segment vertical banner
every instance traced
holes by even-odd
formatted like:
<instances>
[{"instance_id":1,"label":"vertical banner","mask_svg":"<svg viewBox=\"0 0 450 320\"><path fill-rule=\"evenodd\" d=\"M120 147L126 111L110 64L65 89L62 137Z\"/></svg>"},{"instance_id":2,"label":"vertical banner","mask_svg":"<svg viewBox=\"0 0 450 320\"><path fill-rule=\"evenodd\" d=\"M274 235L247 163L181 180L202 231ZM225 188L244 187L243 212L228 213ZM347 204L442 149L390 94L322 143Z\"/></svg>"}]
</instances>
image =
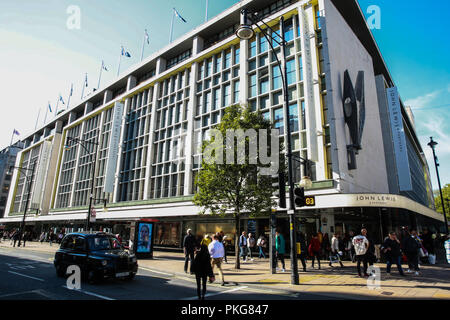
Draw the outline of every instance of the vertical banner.
<instances>
[{"instance_id":1,"label":"vertical banner","mask_svg":"<svg viewBox=\"0 0 450 320\"><path fill-rule=\"evenodd\" d=\"M394 148L399 186L400 191L405 191L412 190L412 185L408 157L406 141L402 118L401 107L397 87L387 88L387 94L391 126Z\"/></svg>"},{"instance_id":2,"label":"vertical banner","mask_svg":"<svg viewBox=\"0 0 450 320\"><path fill-rule=\"evenodd\" d=\"M116 102L114 107L112 123L112 127L109 144L109 150L106 167L106 172L104 188L104 193L112 193L114 189L114 185L115 175L117 165L119 148L121 128L123 114L124 108L124 104L120 102Z\"/></svg>"},{"instance_id":3,"label":"vertical banner","mask_svg":"<svg viewBox=\"0 0 450 320\"><path fill-rule=\"evenodd\" d=\"M47 175L47 170L50 159L50 154L52 146L52 141L44 141L41 148L41 153L39 158L39 162L36 168L36 176L34 184L31 202L31 209L35 209L40 208L41 201L44 190L44 182Z\"/></svg>"},{"instance_id":4,"label":"vertical banner","mask_svg":"<svg viewBox=\"0 0 450 320\"><path fill-rule=\"evenodd\" d=\"M310 34L309 20L306 12L302 6L301 11L301 23L302 45L303 51L302 55L304 70L304 77L306 111L307 125L307 137L308 159L317 162L318 160L318 150L317 143L316 124L314 94L314 82L312 64L312 51L311 40L314 33Z\"/></svg>"}]
</instances>

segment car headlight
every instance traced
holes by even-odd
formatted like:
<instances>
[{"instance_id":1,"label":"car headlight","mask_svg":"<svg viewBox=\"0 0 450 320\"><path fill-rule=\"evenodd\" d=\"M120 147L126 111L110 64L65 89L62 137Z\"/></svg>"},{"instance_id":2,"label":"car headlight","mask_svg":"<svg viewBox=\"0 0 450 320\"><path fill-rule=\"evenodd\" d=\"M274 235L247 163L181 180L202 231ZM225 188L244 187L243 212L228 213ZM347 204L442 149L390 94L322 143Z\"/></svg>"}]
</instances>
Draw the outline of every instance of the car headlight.
<instances>
[{"instance_id":1,"label":"car headlight","mask_svg":"<svg viewBox=\"0 0 450 320\"><path fill-rule=\"evenodd\" d=\"M102 260L102 265L105 266L107 265L107 260Z\"/></svg>"}]
</instances>

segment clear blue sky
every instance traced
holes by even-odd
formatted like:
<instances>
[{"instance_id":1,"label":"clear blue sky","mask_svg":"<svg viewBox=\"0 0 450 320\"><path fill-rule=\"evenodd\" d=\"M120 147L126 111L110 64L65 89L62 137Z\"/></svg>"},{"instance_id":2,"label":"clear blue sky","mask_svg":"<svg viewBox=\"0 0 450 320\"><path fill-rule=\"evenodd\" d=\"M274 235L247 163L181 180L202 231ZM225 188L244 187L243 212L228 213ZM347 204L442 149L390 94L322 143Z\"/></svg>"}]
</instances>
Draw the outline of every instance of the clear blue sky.
<instances>
[{"instance_id":1,"label":"clear blue sky","mask_svg":"<svg viewBox=\"0 0 450 320\"><path fill-rule=\"evenodd\" d=\"M80 99L84 73L88 73L89 93L97 84L101 61L104 60L109 71L103 73L102 84L112 81L116 76L121 44L131 53L132 58L122 60L121 72L139 62L144 31L147 27L151 44L145 48L145 57L168 45L172 7L176 8L187 21L175 20L174 39L200 25L205 19L205 0L132 0L122 1L100 0L0 0L0 91L3 115L0 119L0 149L9 145L14 127L23 136L33 130L40 110L39 125L43 122L49 100L54 111L60 92L67 105L70 84L74 83L74 94L71 102L72 106ZM434 189L438 188L429 146L425 145L431 135L438 142L437 151L440 162L441 183L450 183L450 67L450 43L448 33L450 26L450 0L436 0L431 7L424 1L359 0L362 9L365 13L370 5L378 5L381 10L381 30L372 30L384 58L405 103L413 107L418 135L429 162ZM71 4L80 7L81 30L70 30L66 24L70 16L66 11ZM209 0L209 17L215 16L238 1L234 0Z\"/></svg>"}]
</instances>

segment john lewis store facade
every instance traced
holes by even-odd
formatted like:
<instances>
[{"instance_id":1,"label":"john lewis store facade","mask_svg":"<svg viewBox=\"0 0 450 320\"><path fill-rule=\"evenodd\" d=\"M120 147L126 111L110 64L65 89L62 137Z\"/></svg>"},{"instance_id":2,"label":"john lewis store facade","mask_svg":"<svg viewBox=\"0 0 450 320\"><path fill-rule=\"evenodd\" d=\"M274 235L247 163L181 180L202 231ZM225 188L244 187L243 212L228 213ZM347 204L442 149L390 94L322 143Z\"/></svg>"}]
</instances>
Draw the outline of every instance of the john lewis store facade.
<instances>
[{"instance_id":1,"label":"john lewis store facade","mask_svg":"<svg viewBox=\"0 0 450 320\"><path fill-rule=\"evenodd\" d=\"M321 227L324 232L347 231L368 224L376 235L400 225L439 226L442 219L434 212L427 164L413 128L399 99L402 123L405 132L411 184L406 191L399 187L396 152L389 115L389 103L386 89L395 86L357 4L351 0L346 4L331 0L309 1L292 1L248 0L240 2L148 58L52 121L26 138L26 148L19 154L16 166L27 168L36 163L36 171L30 189L24 175L15 170L13 177L14 187L9 196L5 218L0 222L12 225L20 223L27 200L29 205L27 224L34 227L64 226L70 230L84 228L94 165L92 154L96 153L94 199L108 199L107 211L97 206L96 227L110 228L113 232L130 221L146 218L156 219L156 245L179 246L184 230L191 227L199 234L221 230L230 235L234 234L233 221L207 216L198 216L199 209L190 202L195 191L194 180L199 170L201 142L208 137L208 130L219 122L225 107L233 103L249 104L254 110L261 109L266 117L272 120L282 135L286 135L282 93L281 75L264 37L258 33L252 40L239 40L234 33L240 20L240 9L250 8L258 12L274 30L279 30L279 17L285 16L290 119L294 154L314 161L312 176L313 186L306 194L316 195L316 206L298 214L302 227L308 232ZM345 118L342 98L346 70L352 83L360 83L362 72L364 117L359 103L361 148L355 150L346 146L352 145L352 124ZM241 227L258 233L268 232L268 221L267 217L255 220L244 220ZM278 211L278 224L287 234L286 213ZM65 149L68 137L82 139L84 147L77 144ZM299 182L302 167L298 165L295 169L295 181ZM274 44L277 54L281 59L280 47Z\"/></svg>"}]
</instances>

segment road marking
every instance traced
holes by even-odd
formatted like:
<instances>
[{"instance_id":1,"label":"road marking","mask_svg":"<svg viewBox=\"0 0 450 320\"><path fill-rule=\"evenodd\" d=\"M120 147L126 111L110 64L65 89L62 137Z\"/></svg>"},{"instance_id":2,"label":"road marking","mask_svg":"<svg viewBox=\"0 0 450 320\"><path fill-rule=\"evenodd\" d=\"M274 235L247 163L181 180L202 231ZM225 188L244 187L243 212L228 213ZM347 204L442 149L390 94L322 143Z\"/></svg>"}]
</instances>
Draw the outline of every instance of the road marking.
<instances>
[{"instance_id":1,"label":"road marking","mask_svg":"<svg viewBox=\"0 0 450 320\"><path fill-rule=\"evenodd\" d=\"M80 289L71 289L66 286L63 286L63 288L65 288L69 290L71 290L93 296L106 300L117 300L112 298L111 298L97 294L95 293Z\"/></svg>"},{"instance_id":2,"label":"road marking","mask_svg":"<svg viewBox=\"0 0 450 320\"><path fill-rule=\"evenodd\" d=\"M30 276L18 273L11 271L7 271L10 273L25 277L40 281L44 282L45 280L38 278L37 278Z\"/></svg>"},{"instance_id":3,"label":"road marking","mask_svg":"<svg viewBox=\"0 0 450 320\"><path fill-rule=\"evenodd\" d=\"M164 273L164 272L157 271L143 267L139 267L139 269L141 269L151 272L159 274L162 274L168 276L173 276L173 274Z\"/></svg>"},{"instance_id":4,"label":"road marking","mask_svg":"<svg viewBox=\"0 0 450 320\"><path fill-rule=\"evenodd\" d=\"M218 295L228 293L234 292L240 290L242 290L248 288L247 286L242 286L244 287L240 287L224 291L217 292L213 293L206 294L205 297L209 297ZM199 298L196 296L194 297L184 298L180 300L195 300Z\"/></svg>"}]
</instances>

